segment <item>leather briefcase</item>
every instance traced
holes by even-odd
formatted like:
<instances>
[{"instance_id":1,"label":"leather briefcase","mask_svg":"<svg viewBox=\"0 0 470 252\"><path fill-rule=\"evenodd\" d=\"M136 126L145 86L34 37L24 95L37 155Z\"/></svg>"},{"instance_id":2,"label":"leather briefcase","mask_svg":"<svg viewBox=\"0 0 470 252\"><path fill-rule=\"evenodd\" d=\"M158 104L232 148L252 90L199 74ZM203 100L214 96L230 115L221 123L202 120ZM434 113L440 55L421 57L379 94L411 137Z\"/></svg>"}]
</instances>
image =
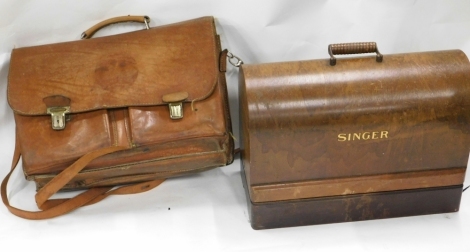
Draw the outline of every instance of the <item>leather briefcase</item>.
<instances>
[{"instance_id":1,"label":"leather briefcase","mask_svg":"<svg viewBox=\"0 0 470 252\"><path fill-rule=\"evenodd\" d=\"M93 203L110 194L142 192L156 186L165 178L202 171L231 163L233 159L233 143L226 85L224 56L212 17L206 17L158 27L148 28L149 18L145 16L124 16L103 21L82 34L84 40L14 49L12 53L8 82L8 101L14 112L17 141L13 168L21 155L25 177L36 183L38 191L36 198L38 205L45 212L31 213L17 209L9 205L6 193L6 186L10 173L2 184L2 197L4 202L14 214L31 219L50 218L72 210L78 206ZM145 23L147 29L117 35L88 39L97 30L107 25L127 21L135 21ZM81 195L81 199L55 201L46 199L59 190L71 190L92 188ZM114 185L144 182L133 186L120 188L118 192L109 191Z\"/></svg>"},{"instance_id":2,"label":"leather briefcase","mask_svg":"<svg viewBox=\"0 0 470 252\"><path fill-rule=\"evenodd\" d=\"M375 43L349 43L329 46L330 59L250 65L242 65L240 73L240 92L242 176L247 195L253 229L261 229L364 220L458 211L470 148L470 64L465 54L459 50L384 55L380 54ZM352 54L376 52L376 57L358 57L335 60L334 54Z\"/></svg>"}]
</instances>

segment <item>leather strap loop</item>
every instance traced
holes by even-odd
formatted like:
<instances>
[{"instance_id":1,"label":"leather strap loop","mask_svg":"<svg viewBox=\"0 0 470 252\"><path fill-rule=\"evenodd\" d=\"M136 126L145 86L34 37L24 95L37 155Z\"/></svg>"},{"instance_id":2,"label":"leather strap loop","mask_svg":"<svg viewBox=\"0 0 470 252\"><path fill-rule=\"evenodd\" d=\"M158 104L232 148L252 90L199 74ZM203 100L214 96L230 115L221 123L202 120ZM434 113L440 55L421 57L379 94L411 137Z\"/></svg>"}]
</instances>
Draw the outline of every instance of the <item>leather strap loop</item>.
<instances>
[{"instance_id":1,"label":"leather strap loop","mask_svg":"<svg viewBox=\"0 0 470 252\"><path fill-rule=\"evenodd\" d=\"M53 195L57 192L71 180L88 164L93 160L101 156L118 151L127 149L126 147L112 146L104 149L100 149L96 151L88 153L79 159L70 166L65 169L56 176L37 192L36 197L35 195L36 202L39 208Z\"/></svg>"},{"instance_id":2,"label":"leather strap loop","mask_svg":"<svg viewBox=\"0 0 470 252\"><path fill-rule=\"evenodd\" d=\"M226 66L228 51L228 49L224 49L224 50L220 52L219 57L219 71L222 72L226 72Z\"/></svg>"},{"instance_id":3,"label":"leather strap loop","mask_svg":"<svg viewBox=\"0 0 470 252\"><path fill-rule=\"evenodd\" d=\"M92 188L70 199L59 199L47 200L54 194L58 191L87 165L93 160L101 156L115 152L127 149L126 147L114 146L102 149L86 154L70 166L64 170L42 188L36 195L36 200L38 207L43 211L28 211L16 208L10 205L7 194L7 185L10 177L17 165L21 156L19 141L16 138L15 150L10 171L1 183L1 193L2 201L11 213L22 218L33 220L48 219L62 215L72 211L82 206L90 205L98 202L111 195L133 194L147 191L153 189L165 180L155 180L127 186L119 187L115 189L112 187L100 187Z\"/></svg>"},{"instance_id":4,"label":"leather strap loop","mask_svg":"<svg viewBox=\"0 0 470 252\"><path fill-rule=\"evenodd\" d=\"M133 16L127 15L129 16L123 16L111 18L103 21L93 26L82 33L81 37L82 39L86 39L90 38L99 30L109 25L124 22L134 22L145 23L147 28L148 29L149 29L148 24L150 22L150 18L147 16Z\"/></svg>"}]
</instances>

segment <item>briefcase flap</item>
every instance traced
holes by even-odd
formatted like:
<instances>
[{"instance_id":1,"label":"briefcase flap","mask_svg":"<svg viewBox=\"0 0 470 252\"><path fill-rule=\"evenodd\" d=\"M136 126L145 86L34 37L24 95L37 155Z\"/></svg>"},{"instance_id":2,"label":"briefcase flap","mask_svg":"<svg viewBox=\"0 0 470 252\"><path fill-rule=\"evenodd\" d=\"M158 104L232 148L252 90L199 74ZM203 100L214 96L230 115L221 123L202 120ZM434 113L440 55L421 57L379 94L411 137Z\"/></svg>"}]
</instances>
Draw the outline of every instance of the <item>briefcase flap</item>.
<instances>
[{"instance_id":1,"label":"briefcase flap","mask_svg":"<svg viewBox=\"0 0 470 252\"><path fill-rule=\"evenodd\" d=\"M198 19L132 32L110 36L70 42L14 49L11 58L8 88L8 96L9 104L16 113L27 115L45 115L49 97L53 104L57 97L70 101L70 113L82 112L106 108L115 108L133 106L148 106L165 104L164 96L175 94L178 99L185 99L184 102L191 102L205 99L212 93L216 85L218 76L218 45L213 17L204 17Z\"/></svg>"}]
</instances>

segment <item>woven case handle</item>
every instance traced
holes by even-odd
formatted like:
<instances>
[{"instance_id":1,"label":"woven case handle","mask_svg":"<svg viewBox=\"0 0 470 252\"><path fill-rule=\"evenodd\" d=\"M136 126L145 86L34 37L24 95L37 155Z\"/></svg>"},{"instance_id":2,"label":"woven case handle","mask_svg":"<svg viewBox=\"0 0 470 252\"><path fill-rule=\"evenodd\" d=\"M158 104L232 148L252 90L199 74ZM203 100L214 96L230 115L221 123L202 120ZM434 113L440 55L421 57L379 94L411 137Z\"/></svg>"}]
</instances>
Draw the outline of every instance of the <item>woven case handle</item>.
<instances>
[{"instance_id":1,"label":"woven case handle","mask_svg":"<svg viewBox=\"0 0 470 252\"><path fill-rule=\"evenodd\" d=\"M379 51L377 46L375 42L360 42L358 43L349 43L331 44L328 46L328 50L330 57L330 65L332 66L336 65L336 59L333 55L356 54L371 53L375 53L377 54L376 59L377 62L382 62L383 58L383 56Z\"/></svg>"},{"instance_id":2,"label":"woven case handle","mask_svg":"<svg viewBox=\"0 0 470 252\"><path fill-rule=\"evenodd\" d=\"M127 15L129 16L123 16L111 18L98 23L87 30L81 34L81 38L83 39L87 39L92 37L97 31L109 25L118 23L127 22L135 22L144 23L146 27L146 29L149 29L149 25L150 19L148 16L133 16Z\"/></svg>"}]
</instances>

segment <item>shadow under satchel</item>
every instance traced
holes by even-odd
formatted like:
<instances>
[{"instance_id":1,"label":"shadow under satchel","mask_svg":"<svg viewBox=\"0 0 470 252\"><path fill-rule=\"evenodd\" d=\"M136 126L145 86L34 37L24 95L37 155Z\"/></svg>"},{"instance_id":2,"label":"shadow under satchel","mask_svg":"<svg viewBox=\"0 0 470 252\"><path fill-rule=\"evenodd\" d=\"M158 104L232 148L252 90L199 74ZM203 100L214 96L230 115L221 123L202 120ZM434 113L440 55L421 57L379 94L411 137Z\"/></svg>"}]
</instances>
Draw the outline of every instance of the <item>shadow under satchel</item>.
<instances>
[{"instance_id":1,"label":"shadow under satchel","mask_svg":"<svg viewBox=\"0 0 470 252\"><path fill-rule=\"evenodd\" d=\"M219 68L226 59L221 52L219 37L216 33L213 17L205 17L149 29L149 18L145 16L123 16L103 21L83 33L81 41L70 42L14 49L12 53L8 83L8 101L14 112L16 126L16 146L12 169L2 183L1 192L3 201L13 214L28 219L47 219L66 213L81 206L94 203L112 194L136 193L146 191L160 184L165 178L203 171L233 162L233 142L224 69ZM14 208L9 204L6 191L9 177L21 157L25 178L35 181L37 186L36 202L43 211L31 212ZM109 24L132 21L145 23L147 29L111 36L89 39L95 31ZM58 190L90 189L71 199L49 200ZM133 184L114 189L114 185Z\"/></svg>"}]
</instances>

